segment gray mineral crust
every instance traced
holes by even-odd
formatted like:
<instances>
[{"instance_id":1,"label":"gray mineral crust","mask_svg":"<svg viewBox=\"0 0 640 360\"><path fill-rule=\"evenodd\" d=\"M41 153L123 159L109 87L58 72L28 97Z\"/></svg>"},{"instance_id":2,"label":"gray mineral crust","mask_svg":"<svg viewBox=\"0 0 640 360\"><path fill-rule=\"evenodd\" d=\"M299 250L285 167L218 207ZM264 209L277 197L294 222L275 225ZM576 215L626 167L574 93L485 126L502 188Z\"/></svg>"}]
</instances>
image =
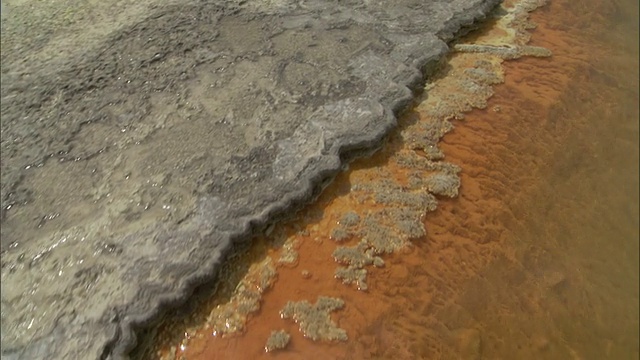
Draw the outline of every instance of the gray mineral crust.
<instances>
[{"instance_id":1,"label":"gray mineral crust","mask_svg":"<svg viewBox=\"0 0 640 360\"><path fill-rule=\"evenodd\" d=\"M211 279L234 247L275 219L313 199L349 159L380 147L382 138L396 125L395 115L406 106L449 49L446 43L487 15L500 0L295 1L195 0L188 1L130 0L94 2L71 0L48 2L2 0L1 88L1 359L123 359L136 345L136 331L154 324L164 308L180 305L196 286Z\"/></svg>"}]
</instances>

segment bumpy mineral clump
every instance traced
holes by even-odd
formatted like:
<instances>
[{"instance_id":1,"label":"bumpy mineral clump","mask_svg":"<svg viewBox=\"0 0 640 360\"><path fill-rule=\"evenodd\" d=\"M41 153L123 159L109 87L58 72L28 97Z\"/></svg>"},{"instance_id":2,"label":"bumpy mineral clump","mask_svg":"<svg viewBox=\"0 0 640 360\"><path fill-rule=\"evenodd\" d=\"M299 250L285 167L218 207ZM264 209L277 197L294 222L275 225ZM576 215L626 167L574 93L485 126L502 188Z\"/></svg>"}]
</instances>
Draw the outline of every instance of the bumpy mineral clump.
<instances>
[{"instance_id":1,"label":"bumpy mineral clump","mask_svg":"<svg viewBox=\"0 0 640 360\"><path fill-rule=\"evenodd\" d=\"M265 352L271 352L275 350L284 349L288 344L290 340L290 335L286 331L282 330L272 331L266 343L265 348Z\"/></svg>"},{"instance_id":2,"label":"bumpy mineral clump","mask_svg":"<svg viewBox=\"0 0 640 360\"><path fill-rule=\"evenodd\" d=\"M458 196L458 189L460 186L460 180L458 176L452 174L442 173L437 173L432 175L425 179L426 189L430 192L437 195L447 196L452 198Z\"/></svg>"},{"instance_id":3,"label":"bumpy mineral clump","mask_svg":"<svg viewBox=\"0 0 640 360\"><path fill-rule=\"evenodd\" d=\"M394 226L385 225L382 221L384 218L384 210L367 215L364 221L364 225L360 234L364 242L377 254L392 253L395 251L408 245L408 239L397 234Z\"/></svg>"},{"instance_id":4,"label":"bumpy mineral clump","mask_svg":"<svg viewBox=\"0 0 640 360\"><path fill-rule=\"evenodd\" d=\"M380 257L374 255L372 251L365 242L361 241L356 247L345 247L343 246L337 247L333 253L334 259L338 262L358 267L362 267L382 261Z\"/></svg>"},{"instance_id":5,"label":"bumpy mineral clump","mask_svg":"<svg viewBox=\"0 0 640 360\"><path fill-rule=\"evenodd\" d=\"M375 250L368 245L366 241L360 241L355 247L347 247L343 246L337 247L333 254L335 261L342 264L347 265L338 267L335 272L335 277L342 280L343 284L356 284L358 290L367 290L368 286L366 280L367 270L363 267L370 265L380 267L384 266L384 260L380 257L375 255Z\"/></svg>"},{"instance_id":6,"label":"bumpy mineral clump","mask_svg":"<svg viewBox=\"0 0 640 360\"><path fill-rule=\"evenodd\" d=\"M229 302L218 306L212 310L207 320L207 324L214 335L220 335L238 332L243 330L246 322L247 316L251 313L257 311L260 307L260 302L263 292L270 287L276 274L276 270L270 257L266 257L261 263L256 264L250 268L248 274L237 286Z\"/></svg>"},{"instance_id":7,"label":"bumpy mineral clump","mask_svg":"<svg viewBox=\"0 0 640 360\"><path fill-rule=\"evenodd\" d=\"M295 248L298 242L295 238L288 238L285 242L282 247L282 251L279 260L278 258L278 263L287 264L295 264L298 259L298 254Z\"/></svg>"},{"instance_id":8,"label":"bumpy mineral clump","mask_svg":"<svg viewBox=\"0 0 640 360\"><path fill-rule=\"evenodd\" d=\"M300 331L307 337L315 341L323 340L326 341L346 341L348 338L345 330L338 327L330 318L329 313L343 307L345 302L342 299L320 296L314 306L307 301L293 302L290 300L280 312L282 318L287 319L293 319L299 326Z\"/></svg>"},{"instance_id":9,"label":"bumpy mineral clump","mask_svg":"<svg viewBox=\"0 0 640 360\"><path fill-rule=\"evenodd\" d=\"M335 277L342 280L343 283L348 285L352 284L356 284L358 290L364 291L368 289L366 281L367 270L363 268L352 266L345 267L343 266L338 266L335 271Z\"/></svg>"},{"instance_id":10,"label":"bumpy mineral clump","mask_svg":"<svg viewBox=\"0 0 640 360\"><path fill-rule=\"evenodd\" d=\"M340 226L338 226L332 230L330 237L333 240L337 242L341 242L346 240L350 237L350 233Z\"/></svg>"},{"instance_id":11,"label":"bumpy mineral clump","mask_svg":"<svg viewBox=\"0 0 640 360\"><path fill-rule=\"evenodd\" d=\"M332 230L330 237L333 241L340 242L347 240L356 233L354 229L360 222L360 216L353 211L348 211L350 212L345 213L339 221L337 226Z\"/></svg>"},{"instance_id":12,"label":"bumpy mineral clump","mask_svg":"<svg viewBox=\"0 0 640 360\"><path fill-rule=\"evenodd\" d=\"M360 216L356 213L354 211L350 211L346 213L345 213L339 222L341 226L342 225L346 227L352 227L357 225L360 221Z\"/></svg>"}]
</instances>

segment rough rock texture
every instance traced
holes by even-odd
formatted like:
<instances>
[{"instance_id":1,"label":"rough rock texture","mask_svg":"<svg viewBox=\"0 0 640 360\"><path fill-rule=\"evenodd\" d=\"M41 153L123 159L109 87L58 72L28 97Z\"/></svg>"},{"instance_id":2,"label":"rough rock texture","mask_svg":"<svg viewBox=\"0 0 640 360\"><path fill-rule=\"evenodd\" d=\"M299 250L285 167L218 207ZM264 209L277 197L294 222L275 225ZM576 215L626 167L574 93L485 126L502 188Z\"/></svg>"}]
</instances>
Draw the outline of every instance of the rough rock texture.
<instances>
[{"instance_id":1,"label":"rough rock texture","mask_svg":"<svg viewBox=\"0 0 640 360\"><path fill-rule=\"evenodd\" d=\"M234 244L282 214L312 199L350 157L375 148L395 124L395 114L410 102L413 92L448 50L446 43L458 32L483 17L499 0L352 1L336 2L241 1L135 2L122 0L97 4L102 13L81 2L71 0L36 7L25 1L2 1L2 130L1 145L2 359L94 359L125 358L136 342L135 329L148 325L164 307L180 304L195 286L212 277Z\"/></svg>"}]
</instances>

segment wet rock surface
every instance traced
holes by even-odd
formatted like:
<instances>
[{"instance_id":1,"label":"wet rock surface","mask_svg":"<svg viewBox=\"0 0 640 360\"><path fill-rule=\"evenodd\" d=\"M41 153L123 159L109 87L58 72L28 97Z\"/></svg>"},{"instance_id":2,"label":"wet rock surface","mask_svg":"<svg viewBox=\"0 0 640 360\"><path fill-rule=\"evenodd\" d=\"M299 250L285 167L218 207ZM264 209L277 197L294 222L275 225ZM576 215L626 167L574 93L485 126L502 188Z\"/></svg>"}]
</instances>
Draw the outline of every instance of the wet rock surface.
<instances>
[{"instance_id":1,"label":"wet rock surface","mask_svg":"<svg viewBox=\"0 0 640 360\"><path fill-rule=\"evenodd\" d=\"M212 277L235 243L314 196L354 153L375 148L395 123L395 114L409 103L416 88L447 51L446 43L459 31L483 17L498 1L469 0L378 3L209 2L195 1L179 4L117 3L124 11L105 17L69 0L52 11L32 11L19 1L2 3L2 194L2 359L124 358L135 344L135 331L153 321L164 307L181 303L195 286ZM427 209L433 199L395 198L392 190L375 201L398 202ZM438 189L450 178L434 178L426 186ZM388 251L371 236L366 242L380 253ZM421 147L429 146L428 139L415 139ZM45 31L30 27L42 20ZM84 34L82 25L95 24Z\"/></svg>"}]
</instances>

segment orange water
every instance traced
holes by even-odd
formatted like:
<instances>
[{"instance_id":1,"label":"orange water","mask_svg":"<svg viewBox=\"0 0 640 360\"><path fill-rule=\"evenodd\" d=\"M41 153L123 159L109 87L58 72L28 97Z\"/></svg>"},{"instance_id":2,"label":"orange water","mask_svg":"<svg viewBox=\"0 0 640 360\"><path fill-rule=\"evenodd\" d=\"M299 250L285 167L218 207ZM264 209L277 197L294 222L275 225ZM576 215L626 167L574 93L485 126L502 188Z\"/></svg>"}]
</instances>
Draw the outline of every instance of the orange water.
<instances>
[{"instance_id":1,"label":"orange water","mask_svg":"<svg viewBox=\"0 0 640 360\"><path fill-rule=\"evenodd\" d=\"M637 359L639 350L638 311L639 221L638 196L638 3L633 1L554 1L533 13L532 18L539 26L533 33L531 44L551 49L554 55L548 59L525 58L505 63L505 83L497 86L485 110L473 110L440 142L447 161L462 167L460 195L454 199L440 198L437 210L425 216L426 236L413 241L414 247L384 257L385 267L369 269L366 293L334 280L332 254L336 244L328 236L345 210L364 210L371 204L354 202L349 190L353 184L364 183L384 167L398 183L406 182L406 173L389 160L402 144L394 135L383 150L370 159L357 161L328 188L317 202L301 213L300 218L278 229L288 236L297 238L298 263L278 266L278 277L262 298L260 310L251 315L241 335L215 336L203 329L189 335L188 347L175 353L187 359L253 359L258 357L285 359L369 358L498 359ZM313 303L319 295L344 298L346 307L333 313L331 318L349 334L348 342L317 343L303 337L293 322L281 319L279 313L287 301L308 300ZM286 329L292 339L286 350L265 354L263 348L271 330ZM248 258L278 253L265 244L254 249ZM401 127L419 120L423 115L416 109L400 120ZM204 308L223 302L215 297L204 302Z\"/></svg>"}]
</instances>

